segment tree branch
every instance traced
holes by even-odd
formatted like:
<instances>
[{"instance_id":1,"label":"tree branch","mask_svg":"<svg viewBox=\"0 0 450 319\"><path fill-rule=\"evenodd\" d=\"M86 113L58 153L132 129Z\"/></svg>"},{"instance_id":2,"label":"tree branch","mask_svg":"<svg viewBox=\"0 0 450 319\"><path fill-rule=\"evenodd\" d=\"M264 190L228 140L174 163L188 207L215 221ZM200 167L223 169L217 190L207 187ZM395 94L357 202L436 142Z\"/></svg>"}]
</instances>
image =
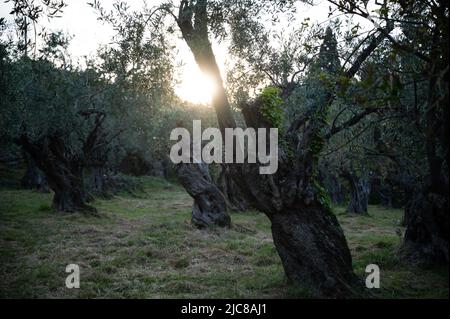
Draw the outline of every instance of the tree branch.
<instances>
[{"instance_id":1,"label":"tree branch","mask_svg":"<svg viewBox=\"0 0 450 319\"><path fill-rule=\"evenodd\" d=\"M355 125L364 118L368 115L374 113L379 109L375 108L368 108L363 111L358 114L357 114L339 126L335 127L332 127L330 131L326 134L324 138L327 139L331 138L334 135L340 132L345 129L349 128Z\"/></svg>"}]
</instances>

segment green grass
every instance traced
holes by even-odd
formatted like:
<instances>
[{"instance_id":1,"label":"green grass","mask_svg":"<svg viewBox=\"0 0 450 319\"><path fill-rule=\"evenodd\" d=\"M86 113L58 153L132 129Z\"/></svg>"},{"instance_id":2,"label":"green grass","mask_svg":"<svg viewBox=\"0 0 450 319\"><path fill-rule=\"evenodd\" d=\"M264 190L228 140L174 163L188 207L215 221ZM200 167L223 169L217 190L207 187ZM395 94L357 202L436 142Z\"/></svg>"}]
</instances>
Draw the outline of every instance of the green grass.
<instances>
[{"instance_id":1,"label":"green grass","mask_svg":"<svg viewBox=\"0 0 450 319\"><path fill-rule=\"evenodd\" d=\"M287 285L280 261L272 242L269 222L264 215L256 212L232 213L233 228L229 229L213 228L198 230L190 224L191 199L181 187L158 178L143 178L144 189L132 195L126 193L115 195L111 200L99 199L92 203L100 213L100 217L55 212L50 206L52 195L17 189L4 188L0 190L0 297L5 298L186 298L279 298L309 296L307 291ZM448 269L420 269L404 265L395 256L400 242L398 222L402 211L370 207L368 216L345 215L343 208L336 207L335 211L345 231L353 257L355 272L363 279L365 266L372 262L381 267L381 289L374 293L374 297L413 298L448 298ZM65 289L65 266L71 263L79 264L81 271L81 289Z\"/></svg>"}]
</instances>

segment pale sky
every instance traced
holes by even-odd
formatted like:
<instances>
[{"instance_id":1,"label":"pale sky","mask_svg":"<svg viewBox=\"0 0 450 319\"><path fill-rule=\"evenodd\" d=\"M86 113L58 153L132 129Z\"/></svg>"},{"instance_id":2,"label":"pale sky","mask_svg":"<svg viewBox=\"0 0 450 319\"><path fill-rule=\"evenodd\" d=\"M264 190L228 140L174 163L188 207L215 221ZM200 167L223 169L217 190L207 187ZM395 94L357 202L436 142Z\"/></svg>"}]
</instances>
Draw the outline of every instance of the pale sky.
<instances>
[{"instance_id":1,"label":"pale sky","mask_svg":"<svg viewBox=\"0 0 450 319\"><path fill-rule=\"evenodd\" d=\"M76 58L95 55L97 49L100 45L108 43L114 34L111 26L98 21L96 12L88 5L86 0L66 0L67 5L61 18L54 18L50 22L44 19L39 23L48 30L56 31L61 30L73 37L69 49L70 53ZM182 39L177 41L177 62L182 62L184 65L180 71L180 83L176 88L176 93L182 98L194 102L207 103L210 98L205 92L211 89L208 82L200 72L193 58L191 53ZM300 3L298 5L297 21L302 21L306 17L310 17L312 22L328 20L328 2L324 0L319 0L315 6L311 6ZM225 75L226 53L226 49L224 44L219 45L215 43L214 48L215 54L223 75ZM10 21L12 16L9 13L12 7L11 3L4 3L4 0L0 0L0 17L4 17ZM138 10L143 7L143 0L128 0L124 2L129 3L130 9ZM161 3L164 0L147 0L147 6L150 8ZM113 1L100 1L103 6L107 9L112 9L112 5ZM279 25L280 30L284 30L289 28L286 22Z\"/></svg>"}]
</instances>

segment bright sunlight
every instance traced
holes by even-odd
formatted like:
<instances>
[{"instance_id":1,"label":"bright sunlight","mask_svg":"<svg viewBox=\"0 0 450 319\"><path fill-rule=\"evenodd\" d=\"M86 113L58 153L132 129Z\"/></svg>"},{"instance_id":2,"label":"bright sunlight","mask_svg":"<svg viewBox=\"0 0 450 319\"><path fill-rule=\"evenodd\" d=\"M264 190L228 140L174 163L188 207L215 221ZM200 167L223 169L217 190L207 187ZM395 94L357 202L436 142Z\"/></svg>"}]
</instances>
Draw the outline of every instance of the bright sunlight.
<instances>
[{"instance_id":1,"label":"bright sunlight","mask_svg":"<svg viewBox=\"0 0 450 319\"><path fill-rule=\"evenodd\" d=\"M216 86L213 80L210 76L204 74L196 67L189 67L183 72L180 83L176 86L176 94L182 99L193 103L204 104L209 104L216 89Z\"/></svg>"}]
</instances>

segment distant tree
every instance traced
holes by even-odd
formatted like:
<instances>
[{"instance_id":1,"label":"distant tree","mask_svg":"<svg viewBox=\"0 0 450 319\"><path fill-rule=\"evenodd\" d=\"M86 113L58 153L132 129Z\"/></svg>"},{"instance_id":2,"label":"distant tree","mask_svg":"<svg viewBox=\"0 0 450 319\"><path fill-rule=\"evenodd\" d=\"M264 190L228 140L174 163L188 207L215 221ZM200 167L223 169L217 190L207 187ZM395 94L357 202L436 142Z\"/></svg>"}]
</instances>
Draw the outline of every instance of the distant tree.
<instances>
[{"instance_id":1,"label":"distant tree","mask_svg":"<svg viewBox=\"0 0 450 319\"><path fill-rule=\"evenodd\" d=\"M449 153L448 141L449 137L449 54L448 41L449 5L447 1L384 1L376 12L369 14L366 1L351 1L345 2L329 1L337 6L339 10L345 13L362 17L376 23L387 21L395 24L399 33L395 36L386 34L391 51L391 59L386 66L389 70L390 87L397 96L398 112L405 121L398 121L395 125L394 136L385 133L384 150L378 153L389 157L405 168L422 171L416 174L419 178L419 185L405 209L406 230L402 249L403 257L416 262L448 262L449 258L448 234L449 230L449 165L448 161ZM401 139L395 138L401 132L405 133ZM409 153L406 157L400 153L405 150ZM397 143L389 145L387 141L393 141Z\"/></svg>"},{"instance_id":2,"label":"distant tree","mask_svg":"<svg viewBox=\"0 0 450 319\"><path fill-rule=\"evenodd\" d=\"M5 0L5 3L11 2L13 6L10 14L14 16L14 21L17 28L18 38L17 45L14 49L18 52L16 54L26 59L29 55L30 49L34 48L33 55L36 55L37 49L37 42L39 37L44 37L47 35L45 29L39 27L39 21L44 16L49 19L59 17L66 5L63 1L45 0L39 1L9 0ZM26 152L22 152L25 161L26 167L25 175L21 178L21 185L26 188L35 189L45 192L48 191L48 183L45 176L35 163L32 157L28 156ZM31 32L33 35L29 36Z\"/></svg>"},{"instance_id":3,"label":"distant tree","mask_svg":"<svg viewBox=\"0 0 450 319\"><path fill-rule=\"evenodd\" d=\"M105 121L106 115L104 110L106 82L100 80L97 74L89 70L83 71L75 70L70 65L59 68L49 61L42 58L38 60L26 60L10 61L7 66L10 70L9 74L2 73L2 77L7 77L8 83L16 88L15 94L2 96L5 125L2 129L2 134L7 136L10 140L21 146L46 176L49 186L55 193L53 204L56 209L64 211L71 211L85 209L91 209L86 203L88 196L83 184L83 169L99 160L108 153L108 144L114 135L105 129Z\"/></svg>"}]
</instances>

